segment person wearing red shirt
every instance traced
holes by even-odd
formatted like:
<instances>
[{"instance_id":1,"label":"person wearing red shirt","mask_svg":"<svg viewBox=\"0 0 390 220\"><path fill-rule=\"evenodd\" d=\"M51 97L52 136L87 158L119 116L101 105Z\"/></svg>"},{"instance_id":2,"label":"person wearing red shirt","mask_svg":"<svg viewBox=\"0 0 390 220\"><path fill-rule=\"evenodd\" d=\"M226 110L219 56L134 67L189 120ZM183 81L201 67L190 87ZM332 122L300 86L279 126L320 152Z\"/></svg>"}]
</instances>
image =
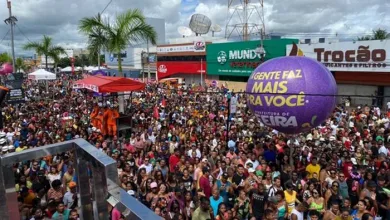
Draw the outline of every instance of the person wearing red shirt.
<instances>
[{"instance_id":1,"label":"person wearing red shirt","mask_svg":"<svg viewBox=\"0 0 390 220\"><path fill-rule=\"evenodd\" d=\"M206 198L210 198L212 189L210 184L209 177L210 172L208 167L204 167L202 170L203 174L200 178L199 183L199 188L202 189L203 192Z\"/></svg>"},{"instance_id":2,"label":"person wearing red shirt","mask_svg":"<svg viewBox=\"0 0 390 220\"><path fill-rule=\"evenodd\" d=\"M350 177L350 172L353 168L353 163L351 161L349 156L346 156L343 163L342 164L343 173L345 176L345 178L350 178L351 176Z\"/></svg>"},{"instance_id":3,"label":"person wearing red shirt","mask_svg":"<svg viewBox=\"0 0 390 220\"><path fill-rule=\"evenodd\" d=\"M127 149L130 153L134 153L136 152L136 148L132 145L130 144L130 140L128 139L127 138L124 144L123 142L123 148Z\"/></svg>"},{"instance_id":4,"label":"person wearing red shirt","mask_svg":"<svg viewBox=\"0 0 390 220\"><path fill-rule=\"evenodd\" d=\"M169 166L170 172L174 172L175 170L175 166L179 163L180 159L180 152L178 148L177 147L174 151L174 154L171 155L169 159Z\"/></svg>"}]
</instances>

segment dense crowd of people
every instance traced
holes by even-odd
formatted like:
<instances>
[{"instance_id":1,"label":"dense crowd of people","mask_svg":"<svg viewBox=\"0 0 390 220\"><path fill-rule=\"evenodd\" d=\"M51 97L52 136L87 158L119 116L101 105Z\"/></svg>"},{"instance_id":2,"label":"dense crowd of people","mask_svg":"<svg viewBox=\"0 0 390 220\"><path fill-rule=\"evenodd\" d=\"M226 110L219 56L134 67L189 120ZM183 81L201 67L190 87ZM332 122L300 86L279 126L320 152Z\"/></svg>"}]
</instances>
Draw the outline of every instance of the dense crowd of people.
<instances>
[{"instance_id":1,"label":"dense crowd of people","mask_svg":"<svg viewBox=\"0 0 390 220\"><path fill-rule=\"evenodd\" d=\"M305 219L342 220L390 219L389 174L390 135L388 113L373 106L337 107L327 121L309 133L289 136L264 126L254 116L247 107L245 93L233 94L226 89L208 88L201 89L190 86L185 90L154 84L147 85L146 90L125 98L125 111L132 116L130 132L118 135L110 129L105 129L104 124L99 124L95 113L104 115L104 109L118 109L118 98L111 96L103 97L72 89L72 79L65 75L60 80L53 82L48 91L34 81L26 83L26 102L18 105L7 105L3 107L4 128L0 135L2 155L77 138L84 138L97 148L116 160L121 187L164 219L181 220L241 220L284 219L301 220ZM25 161L14 165L16 188L22 219L78 219L79 202L77 180L72 162L75 158L71 151L57 155L48 155L37 160ZM228 99L231 95L238 98L237 112L228 117ZM119 211L110 207L110 219L115 220L124 218Z\"/></svg>"}]
</instances>

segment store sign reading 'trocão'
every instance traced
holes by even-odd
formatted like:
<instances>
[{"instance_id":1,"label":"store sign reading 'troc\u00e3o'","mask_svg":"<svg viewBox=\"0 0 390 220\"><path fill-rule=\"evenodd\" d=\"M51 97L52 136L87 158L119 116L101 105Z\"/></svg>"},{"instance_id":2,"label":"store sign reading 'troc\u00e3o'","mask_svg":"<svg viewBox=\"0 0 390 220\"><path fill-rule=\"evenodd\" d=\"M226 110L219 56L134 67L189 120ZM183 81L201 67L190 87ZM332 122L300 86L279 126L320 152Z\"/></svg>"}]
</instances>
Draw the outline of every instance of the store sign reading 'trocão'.
<instances>
[{"instance_id":1,"label":"store sign reading 'troc\u00e3o'","mask_svg":"<svg viewBox=\"0 0 390 220\"><path fill-rule=\"evenodd\" d=\"M386 72L390 70L390 66L386 62L387 58L387 54L390 50L390 42L387 40L382 41L378 40L372 41L342 42L332 43L310 44L288 45L286 52L291 55L298 55L298 53L294 54L293 52L300 51L301 55L313 58L322 63L331 71L348 71L381 72Z\"/></svg>"}]
</instances>

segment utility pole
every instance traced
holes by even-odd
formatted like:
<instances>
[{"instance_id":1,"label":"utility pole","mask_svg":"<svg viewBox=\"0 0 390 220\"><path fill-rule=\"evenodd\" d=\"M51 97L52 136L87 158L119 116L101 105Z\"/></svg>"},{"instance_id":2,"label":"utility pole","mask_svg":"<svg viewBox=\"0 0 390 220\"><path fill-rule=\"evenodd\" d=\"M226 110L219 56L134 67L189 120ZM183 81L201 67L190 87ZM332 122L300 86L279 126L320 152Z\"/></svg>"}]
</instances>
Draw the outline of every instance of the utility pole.
<instances>
[{"instance_id":1,"label":"utility pole","mask_svg":"<svg viewBox=\"0 0 390 220\"><path fill-rule=\"evenodd\" d=\"M143 50L141 53L141 57L142 71L142 79L144 83L145 81L144 76L144 72L145 58L145 53Z\"/></svg>"},{"instance_id":2,"label":"utility pole","mask_svg":"<svg viewBox=\"0 0 390 220\"><path fill-rule=\"evenodd\" d=\"M200 62L201 60L201 72L200 70L201 74L201 85L203 88L203 58L201 58Z\"/></svg>"},{"instance_id":3,"label":"utility pole","mask_svg":"<svg viewBox=\"0 0 390 220\"><path fill-rule=\"evenodd\" d=\"M12 55L13 63L12 61L13 68L13 72L17 71L16 70L15 64L16 62L15 56L14 43L14 25L15 25L17 20L16 17L12 16L11 3L11 1L10 0L6 0L7 2L7 6L9 10L9 18L8 18L5 20L4 21L5 23L10 25L11 29L11 47Z\"/></svg>"},{"instance_id":4,"label":"utility pole","mask_svg":"<svg viewBox=\"0 0 390 220\"><path fill-rule=\"evenodd\" d=\"M147 58L148 72L148 77L147 81L148 83L151 79L150 65L149 60L149 42L147 39Z\"/></svg>"}]
</instances>

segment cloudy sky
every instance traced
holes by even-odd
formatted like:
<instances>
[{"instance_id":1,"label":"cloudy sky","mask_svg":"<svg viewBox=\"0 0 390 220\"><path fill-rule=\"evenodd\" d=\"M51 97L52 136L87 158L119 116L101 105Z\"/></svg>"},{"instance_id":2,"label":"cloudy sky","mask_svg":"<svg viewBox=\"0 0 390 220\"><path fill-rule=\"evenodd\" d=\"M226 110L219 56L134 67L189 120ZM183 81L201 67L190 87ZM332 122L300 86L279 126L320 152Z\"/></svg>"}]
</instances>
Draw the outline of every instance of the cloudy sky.
<instances>
[{"instance_id":1,"label":"cloudy sky","mask_svg":"<svg viewBox=\"0 0 390 220\"><path fill-rule=\"evenodd\" d=\"M343 38L350 38L371 33L373 29L380 28L390 30L390 0L266 0L264 9L266 30L267 33L282 34L289 34L294 37L315 36L322 35L326 37L333 37L337 36ZM85 46L87 40L77 32L78 21L82 18L88 16L93 16L102 11L110 0L12 0L12 7L13 13L19 20L15 29L15 48L18 55L34 53L27 51L22 51L21 46L27 42L40 40L44 34L53 37L55 43L68 48L80 48ZM218 34L223 37L229 15L227 4L229 0L113 0L104 13L104 16L111 18L129 8L140 8L147 17L165 18L166 24L166 39L179 36L176 28L183 25L187 26L191 15L195 13L201 13L209 16L213 23L221 25L223 30ZM10 27L0 21L0 52L10 51L10 34L6 34ZM0 0L0 16L2 20L8 18L8 11L5 0ZM260 24L260 17L254 12L251 17L251 22ZM231 20L231 24L240 23L240 18L236 16ZM241 0L233 0L238 4ZM250 0L255 3L260 1Z\"/></svg>"}]
</instances>

